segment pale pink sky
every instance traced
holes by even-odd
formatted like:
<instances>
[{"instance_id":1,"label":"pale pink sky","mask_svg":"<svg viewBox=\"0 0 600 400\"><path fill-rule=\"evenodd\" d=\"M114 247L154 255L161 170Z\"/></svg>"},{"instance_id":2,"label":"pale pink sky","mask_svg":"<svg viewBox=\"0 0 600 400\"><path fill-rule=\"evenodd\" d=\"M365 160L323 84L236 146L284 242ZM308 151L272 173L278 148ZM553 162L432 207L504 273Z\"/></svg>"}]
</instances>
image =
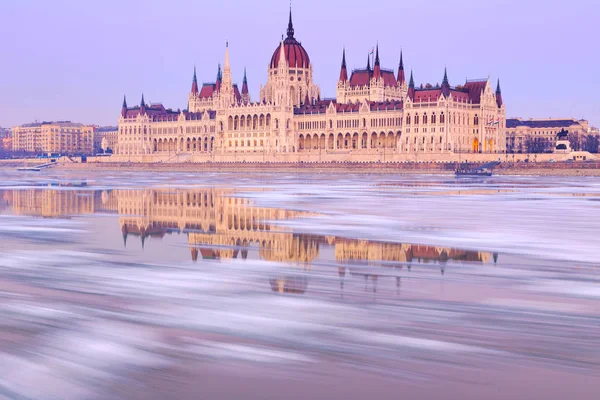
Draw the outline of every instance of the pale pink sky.
<instances>
[{"instance_id":1,"label":"pale pink sky","mask_svg":"<svg viewBox=\"0 0 600 400\"><path fill-rule=\"evenodd\" d=\"M201 81L214 81L218 63L223 61L225 42L229 41L234 80L241 84L243 69L247 67L251 96L257 100L259 85L266 82L267 65L287 25L289 1L283 0L239 1L156 0L0 0L0 31L2 60L0 64L0 126L10 126L38 120L66 119L103 125L116 124L124 93L130 105L138 104L143 90L147 101L160 102L174 109L186 107L194 63ZM445 65L452 85L461 84L467 78L500 78L508 116L585 118L600 125L600 44L597 25L600 18L600 6L596 0L432 0L414 1L382 0L375 2L347 0L295 0L293 10L296 36L308 51L314 70L314 78L326 97L334 97L343 46L346 46L349 67L364 67L368 51L378 42L383 67L396 69L402 47L406 69L413 68L417 84L441 82Z\"/></svg>"}]
</instances>

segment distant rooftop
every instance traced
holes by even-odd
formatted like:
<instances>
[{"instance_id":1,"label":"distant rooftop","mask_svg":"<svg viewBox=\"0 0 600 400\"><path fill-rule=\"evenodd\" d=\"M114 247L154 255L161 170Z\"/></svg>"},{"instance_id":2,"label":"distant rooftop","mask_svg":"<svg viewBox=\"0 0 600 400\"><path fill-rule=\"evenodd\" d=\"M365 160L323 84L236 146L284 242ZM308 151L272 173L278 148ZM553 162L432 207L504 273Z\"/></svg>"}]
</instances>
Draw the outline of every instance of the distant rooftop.
<instances>
[{"instance_id":1,"label":"distant rooftop","mask_svg":"<svg viewBox=\"0 0 600 400\"><path fill-rule=\"evenodd\" d=\"M523 126L531 128L565 128L584 121L583 120L579 121L573 118L569 119L555 119L551 118L545 119L535 119L523 120L520 118L511 118L506 120L506 128L515 128L519 126Z\"/></svg>"},{"instance_id":2,"label":"distant rooftop","mask_svg":"<svg viewBox=\"0 0 600 400\"><path fill-rule=\"evenodd\" d=\"M21 127L40 127L44 125L57 125L63 127L79 127L84 126L83 124L79 123L75 123L71 121L44 121L40 122L35 122L21 125Z\"/></svg>"},{"instance_id":3,"label":"distant rooftop","mask_svg":"<svg viewBox=\"0 0 600 400\"><path fill-rule=\"evenodd\" d=\"M118 129L118 127L116 126L104 126L102 127L98 127L96 130L96 132L108 132L117 131Z\"/></svg>"}]
</instances>

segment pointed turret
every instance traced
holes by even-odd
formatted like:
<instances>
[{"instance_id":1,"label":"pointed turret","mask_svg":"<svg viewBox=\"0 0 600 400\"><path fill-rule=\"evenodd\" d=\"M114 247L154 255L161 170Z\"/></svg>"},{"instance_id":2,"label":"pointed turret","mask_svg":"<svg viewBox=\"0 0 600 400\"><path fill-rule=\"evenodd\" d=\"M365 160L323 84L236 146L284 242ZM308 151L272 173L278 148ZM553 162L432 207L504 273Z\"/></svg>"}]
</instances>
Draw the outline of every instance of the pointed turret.
<instances>
[{"instance_id":1,"label":"pointed turret","mask_svg":"<svg viewBox=\"0 0 600 400\"><path fill-rule=\"evenodd\" d=\"M448 78L447 74L447 70L445 67L444 73L443 82L442 80L441 90L444 96L447 97L449 96L450 92L450 87Z\"/></svg>"},{"instance_id":2,"label":"pointed turret","mask_svg":"<svg viewBox=\"0 0 600 400\"><path fill-rule=\"evenodd\" d=\"M398 72L397 81L399 85L404 85L405 83L405 75L403 61L403 55L401 50L401 52L399 65Z\"/></svg>"},{"instance_id":3,"label":"pointed turret","mask_svg":"<svg viewBox=\"0 0 600 400\"><path fill-rule=\"evenodd\" d=\"M371 71L370 62L370 55L369 53L367 60L367 71Z\"/></svg>"},{"instance_id":4,"label":"pointed turret","mask_svg":"<svg viewBox=\"0 0 600 400\"><path fill-rule=\"evenodd\" d=\"M499 80L499 78L497 82L496 95L496 99L498 107L501 107L503 103L500 86Z\"/></svg>"},{"instance_id":5,"label":"pointed turret","mask_svg":"<svg viewBox=\"0 0 600 400\"><path fill-rule=\"evenodd\" d=\"M221 78L221 87L224 94L228 97L227 102L234 102L233 95L233 83L232 79L230 63L228 42L226 42L226 46L224 59L224 63Z\"/></svg>"},{"instance_id":6,"label":"pointed turret","mask_svg":"<svg viewBox=\"0 0 600 400\"><path fill-rule=\"evenodd\" d=\"M379 56L378 45L377 43L376 50L374 65L373 77L378 80L381 78L381 72Z\"/></svg>"},{"instance_id":7,"label":"pointed turret","mask_svg":"<svg viewBox=\"0 0 600 400\"><path fill-rule=\"evenodd\" d=\"M340 82L344 82L348 81L348 77L346 63L345 53L345 49L344 47L340 75L339 80Z\"/></svg>"},{"instance_id":8,"label":"pointed turret","mask_svg":"<svg viewBox=\"0 0 600 400\"><path fill-rule=\"evenodd\" d=\"M125 119L127 112L127 107L126 96L124 95L123 103L122 106L122 110L121 114Z\"/></svg>"},{"instance_id":9,"label":"pointed turret","mask_svg":"<svg viewBox=\"0 0 600 400\"><path fill-rule=\"evenodd\" d=\"M230 68L229 54L228 47L228 42L226 42L226 46L224 62L224 69L226 69Z\"/></svg>"},{"instance_id":10,"label":"pointed turret","mask_svg":"<svg viewBox=\"0 0 600 400\"><path fill-rule=\"evenodd\" d=\"M196 71L196 66L194 66L193 80L192 84L191 93L194 94L194 95L199 93L197 80Z\"/></svg>"},{"instance_id":11,"label":"pointed turret","mask_svg":"<svg viewBox=\"0 0 600 400\"><path fill-rule=\"evenodd\" d=\"M304 104L307 105L311 104L310 103L310 100L309 95L307 90L307 92L304 100Z\"/></svg>"},{"instance_id":12,"label":"pointed turret","mask_svg":"<svg viewBox=\"0 0 600 400\"><path fill-rule=\"evenodd\" d=\"M142 92L142 96L140 104L140 114L145 114L146 110L146 107L144 99L144 95Z\"/></svg>"},{"instance_id":13,"label":"pointed turret","mask_svg":"<svg viewBox=\"0 0 600 400\"><path fill-rule=\"evenodd\" d=\"M287 37L290 38L294 38L294 31L292 19L292 12L291 7L290 5L289 19L287 31Z\"/></svg>"},{"instance_id":14,"label":"pointed turret","mask_svg":"<svg viewBox=\"0 0 600 400\"><path fill-rule=\"evenodd\" d=\"M285 57L285 47L284 42L282 39L280 46L279 56L279 60L278 65L279 67L287 70L288 64L288 63Z\"/></svg>"},{"instance_id":15,"label":"pointed turret","mask_svg":"<svg viewBox=\"0 0 600 400\"><path fill-rule=\"evenodd\" d=\"M249 94L247 81L246 68L244 68L244 74L243 81L242 90L241 94L243 95L247 95Z\"/></svg>"},{"instance_id":16,"label":"pointed turret","mask_svg":"<svg viewBox=\"0 0 600 400\"><path fill-rule=\"evenodd\" d=\"M216 91L220 91L222 81L222 77L221 66L219 62L218 67L218 69L216 81Z\"/></svg>"},{"instance_id":17,"label":"pointed turret","mask_svg":"<svg viewBox=\"0 0 600 400\"><path fill-rule=\"evenodd\" d=\"M414 100L415 88L414 80L413 77L413 73L411 69L410 79L409 82L408 97L412 100Z\"/></svg>"}]
</instances>

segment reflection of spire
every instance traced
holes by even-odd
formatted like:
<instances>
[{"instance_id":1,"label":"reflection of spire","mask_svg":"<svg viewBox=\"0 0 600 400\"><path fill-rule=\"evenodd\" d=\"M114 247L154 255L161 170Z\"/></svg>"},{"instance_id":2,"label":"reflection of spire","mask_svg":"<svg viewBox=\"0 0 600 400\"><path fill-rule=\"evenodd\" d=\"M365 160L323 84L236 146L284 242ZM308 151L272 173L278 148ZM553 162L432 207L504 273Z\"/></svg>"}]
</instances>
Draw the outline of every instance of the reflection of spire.
<instances>
[{"instance_id":1,"label":"reflection of spire","mask_svg":"<svg viewBox=\"0 0 600 400\"><path fill-rule=\"evenodd\" d=\"M498 260L498 253L494 252L496 253L493 253L493 258L494 264L496 264Z\"/></svg>"},{"instance_id":2,"label":"reflection of spire","mask_svg":"<svg viewBox=\"0 0 600 400\"><path fill-rule=\"evenodd\" d=\"M144 249L145 241L145 235L142 235L141 237L141 241L142 249Z\"/></svg>"},{"instance_id":3,"label":"reflection of spire","mask_svg":"<svg viewBox=\"0 0 600 400\"><path fill-rule=\"evenodd\" d=\"M127 233L124 233L123 236L124 247L126 248L127 236L128 236Z\"/></svg>"}]
</instances>

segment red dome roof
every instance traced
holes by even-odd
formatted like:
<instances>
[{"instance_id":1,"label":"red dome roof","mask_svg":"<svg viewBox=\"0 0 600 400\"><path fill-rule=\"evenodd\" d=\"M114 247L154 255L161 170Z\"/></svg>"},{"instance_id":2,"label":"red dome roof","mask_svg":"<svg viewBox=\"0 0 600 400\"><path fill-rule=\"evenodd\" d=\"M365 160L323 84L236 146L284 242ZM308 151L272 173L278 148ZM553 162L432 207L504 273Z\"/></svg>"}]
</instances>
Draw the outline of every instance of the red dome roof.
<instances>
[{"instance_id":1,"label":"red dome roof","mask_svg":"<svg viewBox=\"0 0 600 400\"><path fill-rule=\"evenodd\" d=\"M291 10L290 14L287 32L287 37L284 42L284 49L286 61L290 67L309 68L310 62L308 54L301 44L294 37L294 30L292 22ZM280 43L275 50L271 59L270 68L277 68L280 56L281 45Z\"/></svg>"}]
</instances>

